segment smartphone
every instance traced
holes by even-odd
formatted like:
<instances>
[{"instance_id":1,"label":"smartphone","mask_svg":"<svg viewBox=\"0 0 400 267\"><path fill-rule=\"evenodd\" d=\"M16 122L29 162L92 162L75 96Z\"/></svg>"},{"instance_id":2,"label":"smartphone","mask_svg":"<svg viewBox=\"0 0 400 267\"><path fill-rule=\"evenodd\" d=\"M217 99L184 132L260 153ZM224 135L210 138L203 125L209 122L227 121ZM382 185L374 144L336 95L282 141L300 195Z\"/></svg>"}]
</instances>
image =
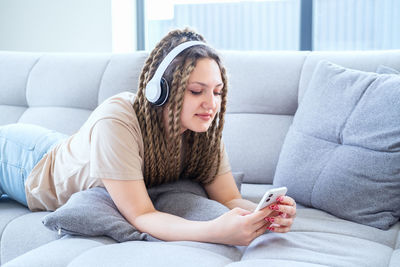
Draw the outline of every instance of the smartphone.
<instances>
[{"instance_id":1,"label":"smartphone","mask_svg":"<svg viewBox=\"0 0 400 267\"><path fill-rule=\"evenodd\" d=\"M280 196L285 195L287 191L287 188L285 187L280 187L278 188L274 188L269 190L265 193L263 197L260 201L257 207L254 211L255 212L256 212L264 208L274 202L276 202L276 199Z\"/></svg>"}]
</instances>

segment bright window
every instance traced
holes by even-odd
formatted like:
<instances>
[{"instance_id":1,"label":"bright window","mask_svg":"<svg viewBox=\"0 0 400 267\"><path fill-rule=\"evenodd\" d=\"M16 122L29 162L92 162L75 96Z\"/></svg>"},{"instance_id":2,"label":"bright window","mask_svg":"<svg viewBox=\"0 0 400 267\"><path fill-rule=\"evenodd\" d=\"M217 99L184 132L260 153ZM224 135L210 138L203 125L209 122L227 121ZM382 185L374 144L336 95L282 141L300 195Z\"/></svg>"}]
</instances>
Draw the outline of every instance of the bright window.
<instances>
[{"instance_id":1,"label":"bright window","mask_svg":"<svg viewBox=\"0 0 400 267\"><path fill-rule=\"evenodd\" d=\"M203 35L210 44L219 49L236 50L297 50L299 45L299 7L300 0L269 0L259 1L255 0L243 1L226 0L210 1L182 0L146 0L145 5L145 48L150 49L171 29L189 26Z\"/></svg>"},{"instance_id":2,"label":"bright window","mask_svg":"<svg viewBox=\"0 0 400 267\"><path fill-rule=\"evenodd\" d=\"M400 24L400 0L249 0L245 1L229 0L136 0L142 3L141 8L144 20L141 32L143 36L138 36L138 40L142 40L142 45L138 48L152 49L155 45L169 30L189 26L205 36L206 40L217 49L234 50L363 50L400 49L400 31L396 30L396 26Z\"/></svg>"},{"instance_id":3,"label":"bright window","mask_svg":"<svg viewBox=\"0 0 400 267\"><path fill-rule=\"evenodd\" d=\"M400 0L314 0L314 16L313 31L314 35L313 44L314 50L368 50L391 49L396 49L400 48L400 31L395 29L400 25Z\"/></svg>"}]
</instances>

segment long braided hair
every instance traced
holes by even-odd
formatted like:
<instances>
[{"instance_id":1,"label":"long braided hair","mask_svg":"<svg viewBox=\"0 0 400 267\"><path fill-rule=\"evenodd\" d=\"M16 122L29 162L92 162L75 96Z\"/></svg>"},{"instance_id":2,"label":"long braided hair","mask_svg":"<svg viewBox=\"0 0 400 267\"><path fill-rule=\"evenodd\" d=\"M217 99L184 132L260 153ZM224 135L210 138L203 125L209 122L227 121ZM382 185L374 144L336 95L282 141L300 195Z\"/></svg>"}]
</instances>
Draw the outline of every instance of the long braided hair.
<instances>
[{"instance_id":1,"label":"long braided hair","mask_svg":"<svg viewBox=\"0 0 400 267\"><path fill-rule=\"evenodd\" d=\"M166 104L162 107L155 106L148 102L145 96L145 87L152 77L164 57L175 47L181 43L189 41L206 41L202 36L189 29L175 30L168 33L155 47L147 59L140 75L138 92L133 105L141 128L144 145L144 178L147 188L167 182L172 182L182 178L189 179L205 184L211 183L217 174L221 159L221 139L224 122L224 115L226 110L227 86L226 72L216 51L207 46L194 46L186 49L177 56L169 66L163 76L169 84L170 94ZM208 58L215 60L219 67L224 86L221 92L221 107L208 130L200 133L187 130L182 134L180 117L182 109L184 94L189 77L196 65L197 59ZM163 121L163 109L168 107L168 129L165 129ZM181 161L181 153L183 144L187 148L185 156Z\"/></svg>"}]
</instances>

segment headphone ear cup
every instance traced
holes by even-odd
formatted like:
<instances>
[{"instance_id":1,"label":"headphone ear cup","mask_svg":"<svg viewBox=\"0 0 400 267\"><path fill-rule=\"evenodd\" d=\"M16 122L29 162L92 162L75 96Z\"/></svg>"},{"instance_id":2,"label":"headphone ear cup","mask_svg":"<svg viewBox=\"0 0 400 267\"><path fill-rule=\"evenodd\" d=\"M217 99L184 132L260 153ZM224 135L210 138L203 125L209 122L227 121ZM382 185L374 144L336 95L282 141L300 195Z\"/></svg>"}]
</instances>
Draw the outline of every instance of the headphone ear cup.
<instances>
[{"instance_id":1,"label":"headphone ear cup","mask_svg":"<svg viewBox=\"0 0 400 267\"><path fill-rule=\"evenodd\" d=\"M153 104L157 106L161 106L167 101L169 94L169 86L166 80L162 77L165 71L169 65L178 54L184 50L190 47L197 45L208 45L201 41L189 41L180 44L171 50L164 58L159 65L151 80L148 83L145 89L145 95L148 101Z\"/></svg>"},{"instance_id":2,"label":"headphone ear cup","mask_svg":"<svg viewBox=\"0 0 400 267\"><path fill-rule=\"evenodd\" d=\"M169 94L169 86L167 81L163 78L161 78L160 82L161 94L159 99L156 104L156 105L161 106L167 101Z\"/></svg>"},{"instance_id":3,"label":"headphone ear cup","mask_svg":"<svg viewBox=\"0 0 400 267\"><path fill-rule=\"evenodd\" d=\"M160 82L160 86L162 91L167 90L169 90L168 82L164 79L166 78L161 78Z\"/></svg>"},{"instance_id":4,"label":"headphone ear cup","mask_svg":"<svg viewBox=\"0 0 400 267\"><path fill-rule=\"evenodd\" d=\"M167 81L163 78L161 78L159 82L155 79L151 79L147 85L146 84L145 95L147 100L152 104L157 106L161 106L167 101L169 94L169 87Z\"/></svg>"}]
</instances>

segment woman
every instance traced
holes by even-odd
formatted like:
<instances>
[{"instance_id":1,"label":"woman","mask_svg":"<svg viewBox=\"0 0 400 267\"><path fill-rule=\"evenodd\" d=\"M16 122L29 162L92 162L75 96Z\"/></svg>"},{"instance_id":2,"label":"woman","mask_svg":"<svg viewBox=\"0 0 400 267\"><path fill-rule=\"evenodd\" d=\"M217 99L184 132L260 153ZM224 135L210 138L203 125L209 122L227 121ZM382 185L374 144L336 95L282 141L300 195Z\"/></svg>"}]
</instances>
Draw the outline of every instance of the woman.
<instances>
[{"instance_id":1,"label":"woman","mask_svg":"<svg viewBox=\"0 0 400 267\"><path fill-rule=\"evenodd\" d=\"M187 240L239 245L247 245L268 229L277 232L289 232L296 212L295 201L286 196L279 199L278 203L253 213L256 203L242 199L233 178L221 138L226 107L227 81L225 70L217 53L206 44L202 36L189 29L172 31L158 43L147 59L141 73L137 95L125 92L109 98L96 108L78 132L70 137L32 125L14 124L0 127L0 153L2 165L0 176L0 191L34 210L54 210L63 205L73 193L97 186L105 187L123 216L139 230L162 240ZM191 221L155 210L147 191L151 187L167 182L173 182L179 179L190 179L203 185L209 197L227 206L232 210L211 221ZM162 75L163 84L169 86L169 92L159 94L165 97L165 104L151 100L154 95L150 86L152 80L164 59L173 53L173 49L190 41L200 41L201 43L188 47L172 58Z\"/></svg>"}]
</instances>

